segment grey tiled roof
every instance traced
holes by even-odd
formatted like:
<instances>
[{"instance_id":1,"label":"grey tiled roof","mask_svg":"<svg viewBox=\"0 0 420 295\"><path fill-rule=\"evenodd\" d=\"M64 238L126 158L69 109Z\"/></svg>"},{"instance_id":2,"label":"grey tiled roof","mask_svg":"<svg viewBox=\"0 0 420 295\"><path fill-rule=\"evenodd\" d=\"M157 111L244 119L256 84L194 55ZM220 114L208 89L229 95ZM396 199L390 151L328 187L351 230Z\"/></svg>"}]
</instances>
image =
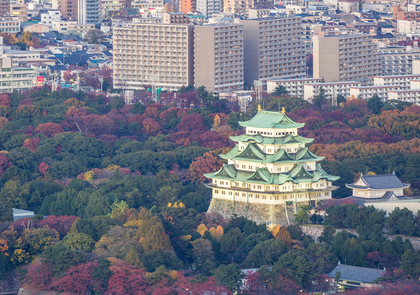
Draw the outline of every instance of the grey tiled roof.
<instances>
[{"instance_id":1,"label":"grey tiled roof","mask_svg":"<svg viewBox=\"0 0 420 295\"><path fill-rule=\"evenodd\" d=\"M367 283L373 283L379 278L385 275L386 271L384 270L368 268L354 266L348 265L338 264L334 270L326 275L332 278L335 278L337 272L341 272L341 280L348 280Z\"/></svg>"},{"instance_id":2,"label":"grey tiled roof","mask_svg":"<svg viewBox=\"0 0 420 295\"><path fill-rule=\"evenodd\" d=\"M346 184L346 186L350 188L363 189L388 189L405 188L410 186L403 183L397 178L395 174L384 174L382 175L362 175L360 179L364 182L364 185L356 185L357 181L355 183L351 184Z\"/></svg>"}]
</instances>

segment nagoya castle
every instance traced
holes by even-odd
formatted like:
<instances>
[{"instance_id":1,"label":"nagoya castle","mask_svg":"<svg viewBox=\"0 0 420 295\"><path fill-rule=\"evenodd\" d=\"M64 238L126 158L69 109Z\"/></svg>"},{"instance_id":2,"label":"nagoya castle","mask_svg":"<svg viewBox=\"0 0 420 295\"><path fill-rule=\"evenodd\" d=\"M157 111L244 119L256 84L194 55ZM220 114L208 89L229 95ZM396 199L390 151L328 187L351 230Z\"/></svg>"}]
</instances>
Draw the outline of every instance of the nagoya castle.
<instances>
[{"instance_id":1,"label":"nagoya castle","mask_svg":"<svg viewBox=\"0 0 420 295\"><path fill-rule=\"evenodd\" d=\"M213 181L206 185L212 189L212 198L208 213L217 212L225 217L242 216L260 223L285 225L293 223L293 214L297 213L301 205L313 204L317 201L332 198L332 193L337 187L331 183L340 177L330 175L324 171L319 163L323 158L316 155L305 146L315 140L307 138L298 135L298 129L303 127L304 123L296 123L286 115L284 109L280 112L262 111L258 105L258 112L251 120L238 123L247 130L243 135L231 137L237 144L229 153L219 156L227 161L219 171L204 175Z\"/></svg>"}]
</instances>

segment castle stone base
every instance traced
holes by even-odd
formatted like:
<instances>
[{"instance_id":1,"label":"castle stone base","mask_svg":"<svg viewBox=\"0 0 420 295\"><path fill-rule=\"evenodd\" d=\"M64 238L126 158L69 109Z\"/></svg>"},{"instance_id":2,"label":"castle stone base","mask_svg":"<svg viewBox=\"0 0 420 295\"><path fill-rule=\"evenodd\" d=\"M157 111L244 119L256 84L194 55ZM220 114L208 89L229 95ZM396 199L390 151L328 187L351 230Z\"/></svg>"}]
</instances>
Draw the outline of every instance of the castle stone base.
<instances>
[{"instance_id":1,"label":"castle stone base","mask_svg":"<svg viewBox=\"0 0 420 295\"><path fill-rule=\"evenodd\" d=\"M238 217L244 217L254 221L258 224L265 224L269 225L273 224L278 225L286 225L293 224L295 209L293 204L289 205L283 204L278 205L266 204L256 204L230 200L225 200L214 198L212 198L208 211L208 213L218 213L227 218L231 218L234 214ZM300 205L307 205L309 202L300 202L296 204L296 209L298 212Z\"/></svg>"}]
</instances>

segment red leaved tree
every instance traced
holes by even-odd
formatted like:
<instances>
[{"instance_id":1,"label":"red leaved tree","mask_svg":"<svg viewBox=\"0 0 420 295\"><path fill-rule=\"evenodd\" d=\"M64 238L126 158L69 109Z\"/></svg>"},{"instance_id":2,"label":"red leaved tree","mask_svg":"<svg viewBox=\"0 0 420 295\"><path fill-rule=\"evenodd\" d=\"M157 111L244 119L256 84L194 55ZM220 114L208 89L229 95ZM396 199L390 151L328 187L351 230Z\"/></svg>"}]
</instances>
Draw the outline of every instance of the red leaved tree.
<instances>
[{"instance_id":1,"label":"red leaved tree","mask_svg":"<svg viewBox=\"0 0 420 295\"><path fill-rule=\"evenodd\" d=\"M94 287L94 282L91 276L92 268L99 265L95 262L90 262L88 263L79 265L75 265L69 268L66 273L66 276L54 280L51 285L55 289L64 293L77 294L89 294L93 293Z\"/></svg>"},{"instance_id":2,"label":"red leaved tree","mask_svg":"<svg viewBox=\"0 0 420 295\"><path fill-rule=\"evenodd\" d=\"M45 135L46 136L51 138L55 136L56 134L64 132L64 131L61 125L54 123L49 122L47 123L41 124L33 131L37 134L40 133Z\"/></svg>"},{"instance_id":3,"label":"red leaved tree","mask_svg":"<svg viewBox=\"0 0 420 295\"><path fill-rule=\"evenodd\" d=\"M51 215L46 217L46 218L39 221L37 223L39 227L47 226L51 228L56 230L60 235L60 237L63 237L69 232L72 225L77 218L76 216L57 216Z\"/></svg>"},{"instance_id":4,"label":"red leaved tree","mask_svg":"<svg viewBox=\"0 0 420 295\"><path fill-rule=\"evenodd\" d=\"M39 146L40 140L40 138L39 137L35 137L31 139L25 139L22 146L28 149L33 152L35 152Z\"/></svg>"},{"instance_id":5,"label":"red leaved tree","mask_svg":"<svg viewBox=\"0 0 420 295\"><path fill-rule=\"evenodd\" d=\"M48 291L51 290L50 284L51 284L53 277L53 270L50 264L45 264L38 262L34 264L30 264L27 269L27 273L23 282L23 286L29 289Z\"/></svg>"},{"instance_id":6,"label":"red leaved tree","mask_svg":"<svg viewBox=\"0 0 420 295\"><path fill-rule=\"evenodd\" d=\"M207 152L202 156L195 159L192 163L189 168L191 175L192 179L197 180L202 182L208 179L204 176L205 173L209 173L217 171L223 164L220 159L211 152Z\"/></svg>"},{"instance_id":7,"label":"red leaved tree","mask_svg":"<svg viewBox=\"0 0 420 295\"><path fill-rule=\"evenodd\" d=\"M13 164L9 159L4 153L0 153L0 176L4 174L3 173L10 167L14 165Z\"/></svg>"},{"instance_id":8,"label":"red leaved tree","mask_svg":"<svg viewBox=\"0 0 420 295\"><path fill-rule=\"evenodd\" d=\"M109 285L108 290L105 294L108 295L116 295L123 294L128 295L135 294L137 295L146 294L149 286L145 278L146 271L142 269L136 269L135 266L130 265L124 262L117 262L109 268L113 273L110 278L108 282Z\"/></svg>"},{"instance_id":9,"label":"red leaved tree","mask_svg":"<svg viewBox=\"0 0 420 295\"><path fill-rule=\"evenodd\" d=\"M49 165L44 162L41 162L39 166L39 172L44 175L47 173L47 169L49 168Z\"/></svg>"},{"instance_id":10,"label":"red leaved tree","mask_svg":"<svg viewBox=\"0 0 420 295\"><path fill-rule=\"evenodd\" d=\"M1 95L0 93L0 106L3 106L10 107L11 105L10 95L6 93L2 93Z\"/></svg>"}]
</instances>

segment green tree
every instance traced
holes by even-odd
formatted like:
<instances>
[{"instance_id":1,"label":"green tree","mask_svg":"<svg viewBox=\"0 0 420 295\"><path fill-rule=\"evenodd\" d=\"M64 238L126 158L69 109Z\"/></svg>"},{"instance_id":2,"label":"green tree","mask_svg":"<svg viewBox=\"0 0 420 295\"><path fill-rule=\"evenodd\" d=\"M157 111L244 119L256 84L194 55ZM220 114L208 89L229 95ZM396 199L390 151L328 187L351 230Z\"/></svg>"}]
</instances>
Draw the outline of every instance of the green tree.
<instances>
[{"instance_id":1,"label":"green tree","mask_svg":"<svg viewBox=\"0 0 420 295\"><path fill-rule=\"evenodd\" d=\"M287 278L291 279L298 284L305 287L316 274L313 271L313 265L306 254L304 252L297 250L291 250L285 254L281 256L273 268L276 273L284 272L284 274Z\"/></svg>"},{"instance_id":2,"label":"green tree","mask_svg":"<svg viewBox=\"0 0 420 295\"><path fill-rule=\"evenodd\" d=\"M144 251L147 253L148 251L157 250L173 250L173 247L171 245L170 240L163 227L162 223L159 222L148 229L147 233L145 234L144 238L140 238L140 242L143 246Z\"/></svg>"},{"instance_id":3,"label":"green tree","mask_svg":"<svg viewBox=\"0 0 420 295\"><path fill-rule=\"evenodd\" d=\"M116 110L120 110L125 104L123 99L117 96L112 99L110 105L111 103L111 108Z\"/></svg>"},{"instance_id":4,"label":"green tree","mask_svg":"<svg viewBox=\"0 0 420 295\"><path fill-rule=\"evenodd\" d=\"M325 243L332 244L333 242L335 231L334 227L330 225L326 225L328 226L324 226L323 231L320 237L319 236L319 241L323 243Z\"/></svg>"},{"instance_id":5,"label":"green tree","mask_svg":"<svg viewBox=\"0 0 420 295\"><path fill-rule=\"evenodd\" d=\"M91 236L87 234L83 233L68 233L64 238L62 241L62 245L63 245L73 250L79 250L87 252L91 252L94 248L95 246L95 242Z\"/></svg>"},{"instance_id":6,"label":"green tree","mask_svg":"<svg viewBox=\"0 0 420 295\"><path fill-rule=\"evenodd\" d=\"M413 250L409 249L407 249L404 254L401 255L401 269L410 277L416 279L418 279L420 274L420 261L418 253L418 251L414 252Z\"/></svg>"},{"instance_id":7,"label":"green tree","mask_svg":"<svg viewBox=\"0 0 420 295\"><path fill-rule=\"evenodd\" d=\"M92 268L92 274L91 272L92 279L93 279L99 282L99 286L97 286L99 290L95 290L97 294L101 294L100 291L102 290L106 290L108 286L108 282L110 277L111 277L112 273L109 269L109 267L111 264L109 260L104 258L102 258L98 260L98 266Z\"/></svg>"},{"instance_id":8,"label":"green tree","mask_svg":"<svg viewBox=\"0 0 420 295\"><path fill-rule=\"evenodd\" d=\"M127 253L124 260L126 262L129 264L136 266L136 268L139 268L143 266L143 265L140 259L139 254L137 250L133 245Z\"/></svg>"},{"instance_id":9,"label":"green tree","mask_svg":"<svg viewBox=\"0 0 420 295\"><path fill-rule=\"evenodd\" d=\"M242 285L242 280L245 276L241 271L238 265L232 264L228 264L230 265L222 265L220 266L216 269L212 271L212 273L217 283L228 288L233 292L239 292Z\"/></svg>"},{"instance_id":10,"label":"green tree","mask_svg":"<svg viewBox=\"0 0 420 295\"><path fill-rule=\"evenodd\" d=\"M385 226L389 234L400 234L410 236L412 236L415 230L414 219L413 212L406 208L401 209L397 206L389 215L385 220Z\"/></svg>"},{"instance_id":11,"label":"green tree","mask_svg":"<svg viewBox=\"0 0 420 295\"><path fill-rule=\"evenodd\" d=\"M81 252L77 250L73 250L67 247L60 242L59 242L52 246L47 248L43 253L44 263L50 263L54 271L55 276L59 276L64 273L64 271L71 267L71 266L81 264L85 262L86 258Z\"/></svg>"},{"instance_id":12,"label":"green tree","mask_svg":"<svg viewBox=\"0 0 420 295\"><path fill-rule=\"evenodd\" d=\"M287 96L288 92L284 86L280 85L279 85L274 89L275 90L271 93L276 96L280 96L286 94Z\"/></svg>"},{"instance_id":13,"label":"green tree","mask_svg":"<svg viewBox=\"0 0 420 295\"><path fill-rule=\"evenodd\" d=\"M382 109L384 106L384 104L380 98L377 94L375 94L370 98L368 99L367 104L368 102L368 107L371 109L374 114L380 114Z\"/></svg>"},{"instance_id":14,"label":"green tree","mask_svg":"<svg viewBox=\"0 0 420 295\"><path fill-rule=\"evenodd\" d=\"M233 254L238 248L242 243L246 236L239 228L235 228L231 229L222 236L221 241L221 247L220 252L225 255L228 255L233 261Z\"/></svg>"},{"instance_id":15,"label":"green tree","mask_svg":"<svg viewBox=\"0 0 420 295\"><path fill-rule=\"evenodd\" d=\"M302 207L301 205L297 214L294 214L295 219L294 220L297 224L301 225L306 224L309 218L309 213L312 207L309 205L302 205Z\"/></svg>"},{"instance_id":16,"label":"green tree","mask_svg":"<svg viewBox=\"0 0 420 295\"><path fill-rule=\"evenodd\" d=\"M319 89L319 91L318 95L313 98L313 104L318 107L320 108L322 105L326 103L327 99L327 97L325 89L321 86Z\"/></svg>"}]
</instances>

